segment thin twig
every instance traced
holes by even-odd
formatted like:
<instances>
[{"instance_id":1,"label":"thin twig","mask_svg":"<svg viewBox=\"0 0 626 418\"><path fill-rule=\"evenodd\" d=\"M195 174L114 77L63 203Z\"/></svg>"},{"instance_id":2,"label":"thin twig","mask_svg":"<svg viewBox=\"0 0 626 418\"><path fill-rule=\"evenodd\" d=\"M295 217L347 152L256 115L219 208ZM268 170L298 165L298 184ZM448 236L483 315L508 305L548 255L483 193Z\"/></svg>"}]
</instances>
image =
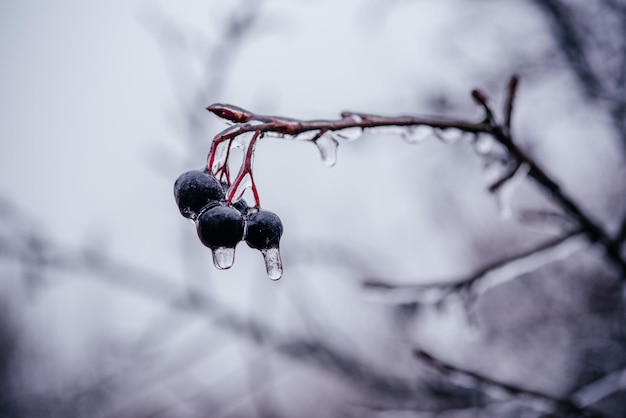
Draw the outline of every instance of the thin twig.
<instances>
[{"instance_id":1,"label":"thin twig","mask_svg":"<svg viewBox=\"0 0 626 418\"><path fill-rule=\"evenodd\" d=\"M582 232L578 230L550 240L538 246L514 255L507 257L486 265L469 275L458 279L450 280L440 280L435 282L423 284L406 284L408 285L397 284L376 280L367 281L362 284L366 287L374 290L389 291L401 291L410 294L427 292L435 289L439 291L437 297L431 298L430 302L436 303L453 294L469 290L477 287L479 283L487 281L492 274L506 267L515 266L515 277L519 276L523 273L538 267L534 264L525 269L518 265L520 263L531 257L544 253L559 246ZM480 287L484 287L483 291L490 287L485 283ZM494 285L499 284L504 281L497 281Z\"/></svg>"},{"instance_id":2,"label":"thin twig","mask_svg":"<svg viewBox=\"0 0 626 418\"><path fill-rule=\"evenodd\" d=\"M511 129L511 124L512 116L516 95L517 87L519 83L519 80L517 76L513 76L510 80L508 85L504 108L504 127L506 132L510 135Z\"/></svg>"},{"instance_id":3,"label":"thin twig","mask_svg":"<svg viewBox=\"0 0 626 418\"><path fill-rule=\"evenodd\" d=\"M419 349L414 351L415 357L446 375L456 375L463 378L467 378L471 379L475 387L486 386L502 390L513 396L522 397L528 397L534 400L542 402L547 402L552 408L559 412L567 414L571 413L575 413L582 417L592 417L599 418L603 416L600 413L591 411L578 405L570 400L554 397L541 392L523 388L512 384L500 382L492 378L484 376L476 372L470 371L447 363L437 358L424 350Z\"/></svg>"}]
</instances>

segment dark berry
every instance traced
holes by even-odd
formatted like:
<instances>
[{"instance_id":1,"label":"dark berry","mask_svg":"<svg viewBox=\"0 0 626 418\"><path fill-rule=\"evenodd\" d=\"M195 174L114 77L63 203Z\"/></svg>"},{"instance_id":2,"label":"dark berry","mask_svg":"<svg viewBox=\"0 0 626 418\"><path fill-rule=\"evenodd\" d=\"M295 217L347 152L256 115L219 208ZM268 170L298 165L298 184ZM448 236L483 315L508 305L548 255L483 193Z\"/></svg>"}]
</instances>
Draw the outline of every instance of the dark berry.
<instances>
[{"instance_id":1,"label":"dark berry","mask_svg":"<svg viewBox=\"0 0 626 418\"><path fill-rule=\"evenodd\" d=\"M262 250L272 248L278 248L280 239L282 235L283 229L281 220L275 213L260 209L257 211L248 213L247 218L246 243L252 248Z\"/></svg>"},{"instance_id":2,"label":"dark berry","mask_svg":"<svg viewBox=\"0 0 626 418\"><path fill-rule=\"evenodd\" d=\"M185 217L195 220L203 208L208 205L224 199L224 192L218 180L212 174L199 170L193 170L182 174L176 181L174 185L174 195L181 214Z\"/></svg>"},{"instance_id":3,"label":"dark berry","mask_svg":"<svg viewBox=\"0 0 626 418\"><path fill-rule=\"evenodd\" d=\"M234 203L232 203L232 207L236 209L244 216L245 216L249 208L248 204L247 203L244 199L240 199L240 200Z\"/></svg>"},{"instance_id":4,"label":"dark berry","mask_svg":"<svg viewBox=\"0 0 626 418\"><path fill-rule=\"evenodd\" d=\"M244 229L244 219L240 212L230 206L222 205L218 205L207 209L200 214L197 220L197 231L200 241L206 246L212 249L223 247L228 248L233 248L243 239Z\"/></svg>"}]
</instances>

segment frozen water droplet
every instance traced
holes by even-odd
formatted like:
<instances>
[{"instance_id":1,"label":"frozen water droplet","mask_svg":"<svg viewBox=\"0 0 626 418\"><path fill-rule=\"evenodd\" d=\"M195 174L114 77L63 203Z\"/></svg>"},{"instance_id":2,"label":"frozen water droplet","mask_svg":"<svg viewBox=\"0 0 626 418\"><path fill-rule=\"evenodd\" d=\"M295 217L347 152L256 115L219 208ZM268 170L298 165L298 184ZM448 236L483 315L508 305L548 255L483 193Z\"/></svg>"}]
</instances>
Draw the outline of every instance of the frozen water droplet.
<instances>
[{"instance_id":1,"label":"frozen water droplet","mask_svg":"<svg viewBox=\"0 0 626 418\"><path fill-rule=\"evenodd\" d=\"M319 130L309 130L311 131L306 131L299 134L295 136L295 140L308 141L313 139L319 134Z\"/></svg>"},{"instance_id":2,"label":"frozen water droplet","mask_svg":"<svg viewBox=\"0 0 626 418\"><path fill-rule=\"evenodd\" d=\"M476 152L481 155L485 155L493 150L495 144L494 140L490 137L486 135L477 135L474 140L473 146Z\"/></svg>"},{"instance_id":3,"label":"frozen water droplet","mask_svg":"<svg viewBox=\"0 0 626 418\"><path fill-rule=\"evenodd\" d=\"M314 141L315 144L320 152L321 157L324 164L329 167L335 165L337 156L338 141L329 133L325 133Z\"/></svg>"},{"instance_id":4,"label":"frozen water droplet","mask_svg":"<svg viewBox=\"0 0 626 418\"><path fill-rule=\"evenodd\" d=\"M333 132L335 138L342 139L348 141L353 141L361 137L363 133L363 129L360 127L350 127Z\"/></svg>"},{"instance_id":5,"label":"frozen water droplet","mask_svg":"<svg viewBox=\"0 0 626 418\"><path fill-rule=\"evenodd\" d=\"M263 255L266 267L267 274L270 279L275 281L281 278L283 273L282 262L279 248L269 248L260 251Z\"/></svg>"},{"instance_id":6,"label":"frozen water droplet","mask_svg":"<svg viewBox=\"0 0 626 418\"><path fill-rule=\"evenodd\" d=\"M213 260L215 267L221 270L228 269L234 264L235 254L235 248L219 247L212 250Z\"/></svg>"},{"instance_id":7,"label":"frozen water droplet","mask_svg":"<svg viewBox=\"0 0 626 418\"><path fill-rule=\"evenodd\" d=\"M456 142L464 136L464 132L460 130L452 128L446 129L436 129L435 134L438 139L444 143L451 144Z\"/></svg>"},{"instance_id":8,"label":"frozen water droplet","mask_svg":"<svg viewBox=\"0 0 626 418\"><path fill-rule=\"evenodd\" d=\"M422 142L432 134L433 132L432 128L424 125L420 125L416 126L410 126L403 130L401 136L404 141L410 144L418 144Z\"/></svg>"}]
</instances>

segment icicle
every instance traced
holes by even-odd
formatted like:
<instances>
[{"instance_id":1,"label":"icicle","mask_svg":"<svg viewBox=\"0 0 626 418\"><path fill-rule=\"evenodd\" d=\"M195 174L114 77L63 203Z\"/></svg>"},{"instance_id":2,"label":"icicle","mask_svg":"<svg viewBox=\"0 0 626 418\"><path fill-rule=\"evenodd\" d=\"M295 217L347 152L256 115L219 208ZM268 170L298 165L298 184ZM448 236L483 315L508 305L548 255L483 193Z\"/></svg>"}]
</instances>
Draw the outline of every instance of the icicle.
<instances>
[{"instance_id":1,"label":"icicle","mask_svg":"<svg viewBox=\"0 0 626 418\"><path fill-rule=\"evenodd\" d=\"M275 281L281 278L283 273L282 262L279 248L269 248L261 250L265 262L267 274L270 279Z\"/></svg>"},{"instance_id":2,"label":"icicle","mask_svg":"<svg viewBox=\"0 0 626 418\"><path fill-rule=\"evenodd\" d=\"M338 143L336 139L331 135L327 132L315 140L314 142L320 152L321 157L324 164L329 167L333 166L336 163Z\"/></svg>"},{"instance_id":3,"label":"icicle","mask_svg":"<svg viewBox=\"0 0 626 418\"><path fill-rule=\"evenodd\" d=\"M235 248L219 247L212 250L213 260L215 267L221 270L228 269L234 264L235 254Z\"/></svg>"}]
</instances>

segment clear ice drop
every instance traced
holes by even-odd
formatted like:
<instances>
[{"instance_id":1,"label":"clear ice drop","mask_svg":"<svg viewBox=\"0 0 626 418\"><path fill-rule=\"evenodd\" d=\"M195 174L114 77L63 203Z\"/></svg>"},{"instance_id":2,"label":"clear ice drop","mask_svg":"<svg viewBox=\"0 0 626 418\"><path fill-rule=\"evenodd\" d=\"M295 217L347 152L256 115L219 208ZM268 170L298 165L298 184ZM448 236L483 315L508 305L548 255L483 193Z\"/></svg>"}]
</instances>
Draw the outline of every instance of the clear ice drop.
<instances>
[{"instance_id":1,"label":"clear ice drop","mask_svg":"<svg viewBox=\"0 0 626 418\"><path fill-rule=\"evenodd\" d=\"M439 129L435 130L435 134L438 139L442 142L447 144L451 144L456 142L464 136L464 132L460 130L452 128L446 129Z\"/></svg>"},{"instance_id":2,"label":"clear ice drop","mask_svg":"<svg viewBox=\"0 0 626 418\"><path fill-rule=\"evenodd\" d=\"M235 254L235 248L219 247L212 250L213 260L215 267L221 270L228 269L234 264Z\"/></svg>"},{"instance_id":3,"label":"clear ice drop","mask_svg":"<svg viewBox=\"0 0 626 418\"><path fill-rule=\"evenodd\" d=\"M261 250L265 262L267 274L270 279L275 281L281 278L283 273L282 262L279 248L269 248Z\"/></svg>"},{"instance_id":4,"label":"clear ice drop","mask_svg":"<svg viewBox=\"0 0 626 418\"><path fill-rule=\"evenodd\" d=\"M314 141L315 144L320 152L321 157L324 164L329 167L334 166L336 162L337 154L338 143L336 139L329 133L325 133Z\"/></svg>"},{"instance_id":5,"label":"clear ice drop","mask_svg":"<svg viewBox=\"0 0 626 418\"><path fill-rule=\"evenodd\" d=\"M410 144L418 144L422 142L431 135L433 131L430 127L423 125L419 125L417 126L410 126L403 130L401 134L402 139L406 142Z\"/></svg>"}]
</instances>

